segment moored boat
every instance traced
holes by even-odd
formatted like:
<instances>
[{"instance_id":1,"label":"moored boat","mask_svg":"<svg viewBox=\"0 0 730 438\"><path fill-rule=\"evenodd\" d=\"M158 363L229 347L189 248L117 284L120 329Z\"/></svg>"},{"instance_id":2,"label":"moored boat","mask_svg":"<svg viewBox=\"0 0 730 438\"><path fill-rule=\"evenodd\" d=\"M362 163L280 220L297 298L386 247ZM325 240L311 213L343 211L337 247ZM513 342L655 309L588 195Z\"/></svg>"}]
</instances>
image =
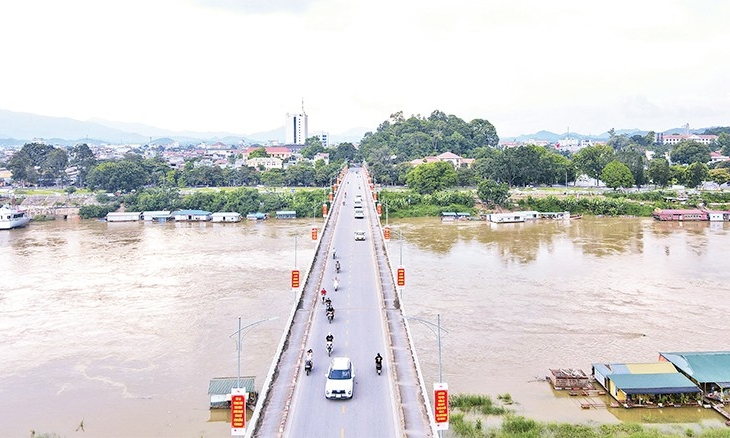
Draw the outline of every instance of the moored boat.
<instances>
[{"instance_id":1,"label":"moored boat","mask_svg":"<svg viewBox=\"0 0 730 438\"><path fill-rule=\"evenodd\" d=\"M17 208L8 204L4 204L0 209L0 229L9 229L22 227L26 225L31 219L26 210Z\"/></svg>"}]
</instances>

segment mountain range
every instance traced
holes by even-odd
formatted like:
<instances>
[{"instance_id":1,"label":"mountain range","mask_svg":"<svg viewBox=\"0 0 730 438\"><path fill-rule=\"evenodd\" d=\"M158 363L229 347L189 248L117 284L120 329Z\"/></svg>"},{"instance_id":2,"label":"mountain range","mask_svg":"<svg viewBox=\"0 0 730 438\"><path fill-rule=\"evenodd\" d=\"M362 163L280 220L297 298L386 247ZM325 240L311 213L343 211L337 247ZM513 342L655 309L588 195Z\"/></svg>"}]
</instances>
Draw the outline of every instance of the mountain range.
<instances>
[{"instance_id":1,"label":"mountain range","mask_svg":"<svg viewBox=\"0 0 730 438\"><path fill-rule=\"evenodd\" d=\"M168 143L170 139L181 144L215 143L220 142L227 144L269 144L273 142L284 143L285 135L285 126L273 130L246 134L222 132L171 131L137 123L128 123L94 119L83 121L67 118L46 116L0 109L0 146L19 146L40 139L49 144L71 146L81 143L98 144L129 144ZM560 134L547 131L541 131L515 137L502 138L502 141L526 142L532 140L555 142L567 137L605 142L609 137L608 131L597 135L586 135L570 132ZM346 142L359 143L366 132L375 130L359 127L337 134L330 134L330 143ZM635 135L644 135L648 132L635 129L616 130L616 134ZM685 132L685 128L675 128L663 132L668 134ZM696 129L691 132L700 133L705 129Z\"/></svg>"},{"instance_id":2,"label":"mountain range","mask_svg":"<svg viewBox=\"0 0 730 438\"><path fill-rule=\"evenodd\" d=\"M212 143L221 142L227 144L268 144L274 142L285 143L285 129L283 125L276 129L248 134L220 132L171 131L137 123L118 122L99 119L93 119L82 121L69 118L46 116L0 109L0 146L19 146L40 139L49 144L71 146L81 143L100 144L138 144L161 143L161 139L171 139L182 144ZM344 142L359 142L367 131L373 130L366 128L353 128L345 132L337 134L330 134L330 141L335 143Z\"/></svg>"}]
</instances>

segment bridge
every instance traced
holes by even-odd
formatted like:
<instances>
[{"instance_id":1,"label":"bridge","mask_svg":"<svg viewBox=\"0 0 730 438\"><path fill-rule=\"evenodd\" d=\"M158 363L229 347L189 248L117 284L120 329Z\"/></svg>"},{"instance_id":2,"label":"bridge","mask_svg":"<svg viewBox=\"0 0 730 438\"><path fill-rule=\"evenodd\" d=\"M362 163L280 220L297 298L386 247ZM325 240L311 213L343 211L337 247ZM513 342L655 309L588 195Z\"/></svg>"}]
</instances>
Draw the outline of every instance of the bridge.
<instances>
[{"instance_id":1,"label":"bridge","mask_svg":"<svg viewBox=\"0 0 730 438\"><path fill-rule=\"evenodd\" d=\"M320 237L317 251L262 389L254 412L246 427L246 437L367 437L382 436L422 438L436 436L432 412L410 333L408 322L403 316L387 250L366 169L352 168L343 170L339 177L331 208ZM353 365L354 383L352 399L334 400L325 398L326 375L330 361L325 348L325 336L331 332L335 339L332 357L343 356L350 358ZM330 323L327 319L320 295L321 288L326 289L335 309L335 319ZM310 348L314 351L314 368L308 376L304 371L305 351ZM356 218L354 206L356 195L362 195L364 218ZM377 352L384 357L382 375L376 373L374 359ZM365 231L365 241L354 240L355 231ZM336 276L339 280L339 289L334 292L333 283ZM341 269L339 275L335 270L335 262L340 261Z\"/></svg>"}]
</instances>

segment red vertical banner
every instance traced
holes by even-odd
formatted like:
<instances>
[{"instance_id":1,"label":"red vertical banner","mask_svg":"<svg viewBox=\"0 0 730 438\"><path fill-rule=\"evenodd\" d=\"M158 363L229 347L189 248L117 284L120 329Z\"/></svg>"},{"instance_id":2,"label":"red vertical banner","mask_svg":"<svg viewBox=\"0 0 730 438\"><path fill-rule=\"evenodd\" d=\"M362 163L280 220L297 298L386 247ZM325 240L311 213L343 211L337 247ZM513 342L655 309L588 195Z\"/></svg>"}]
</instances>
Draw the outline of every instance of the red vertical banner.
<instances>
[{"instance_id":1,"label":"red vertical banner","mask_svg":"<svg viewBox=\"0 0 730 438\"><path fill-rule=\"evenodd\" d=\"M246 409L246 403L245 390L242 388L232 388L231 397L231 436L241 436L245 435Z\"/></svg>"},{"instance_id":2,"label":"red vertical banner","mask_svg":"<svg viewBox=\"0 0 730 438\"><path fill-rule=\"evenodd\" d=\"M448 390L448 384L441 382L433 384L434 392L434 417L435 425L437 430L448 430L449 422Z\"/></svg>"},{"instance_id":3,"label":"red vertical banner","mask_svg":"<svg viewBox=\"0 0 730 438\"><path fill-rule=\"evenodd\" d=\"M300 271L295 269L291 271L291 288L294 289L298 289L300 285Z\"/></svg>"},{"instance_id":4,"label":"red vertical banner","mask_svg":"<svg viewBox=\"0 0 730 438\"><path fill-rule=\"evenodd\" d=\"M397 268L397 286L400 287L404 287L406 283L405 276L405 269L402 265Z\"/></svg>"},{"instance_id":5,"label":"red vertical banner","mask_svg":"<svg viewBox=\"0 0 730 438\"><path fill-rule=\"evenodd\" d=\"M377 205L377 212L379 216L382 215L382 206L379 202Z\"/></svg>"},{"instance_id":6,"label":"red vertical banner","mask_svg":"<svg viewBox=\"0 0 730 438\"><path fill-rule=\"evenodd\" d=\"M383 232L385 241L386 240L390 240L390 228L387 226L385 226Z\"/></svg>"},{"instance_id":7,"label":"red vertical banner","mask_svg":"<svg viewBox=\"0 0 730 438\"><path fill-rule=\"evenodd\" d=\"M328 198L331 203L333 200L333 194L331 191L328 195Z\"/></svg>"},{"instance_id":8,"label":"red vertical banner","mask_svg":"<svg viewBox=\"0 0 730 438\"><path fill-rule=\"evenodd\" d=\"M323 217L326 217L327 215L328 207L326 203L324 203L322 207L322 213Z\"/></svg>"},{"instance_id":9,"label":"red vertical banner","mask_svg":"<svg viewBox=\"0 0 730 438\"><path fill-rule=\"evenodd\" d=\"M318 236L318 229L315 227L313 227L311 231L311 236L313 241L316 241Z\"/></svg>"}]
</instances>

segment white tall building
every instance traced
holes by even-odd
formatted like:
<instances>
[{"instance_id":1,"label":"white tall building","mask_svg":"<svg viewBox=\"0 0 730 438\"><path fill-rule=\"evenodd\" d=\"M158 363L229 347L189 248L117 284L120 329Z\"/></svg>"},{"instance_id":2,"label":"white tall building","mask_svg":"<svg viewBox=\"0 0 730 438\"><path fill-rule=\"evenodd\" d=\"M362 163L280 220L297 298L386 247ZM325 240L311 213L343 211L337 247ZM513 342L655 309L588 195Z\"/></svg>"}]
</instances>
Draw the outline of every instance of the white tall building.
<instances>
[{"instance_id":1,"label":"white tall building","mask_svg":"<svg viewBox=\"0 0 730 438\"><path fill-rule=\"evenodd\" d=\"M285 140L286 144L295 144L304 145L308 136L308 117L304 110L304 104L302 100L302 112L299 114L291 114L287 113L286 117L285 134Z\"/></svg>"}]
</instances>

